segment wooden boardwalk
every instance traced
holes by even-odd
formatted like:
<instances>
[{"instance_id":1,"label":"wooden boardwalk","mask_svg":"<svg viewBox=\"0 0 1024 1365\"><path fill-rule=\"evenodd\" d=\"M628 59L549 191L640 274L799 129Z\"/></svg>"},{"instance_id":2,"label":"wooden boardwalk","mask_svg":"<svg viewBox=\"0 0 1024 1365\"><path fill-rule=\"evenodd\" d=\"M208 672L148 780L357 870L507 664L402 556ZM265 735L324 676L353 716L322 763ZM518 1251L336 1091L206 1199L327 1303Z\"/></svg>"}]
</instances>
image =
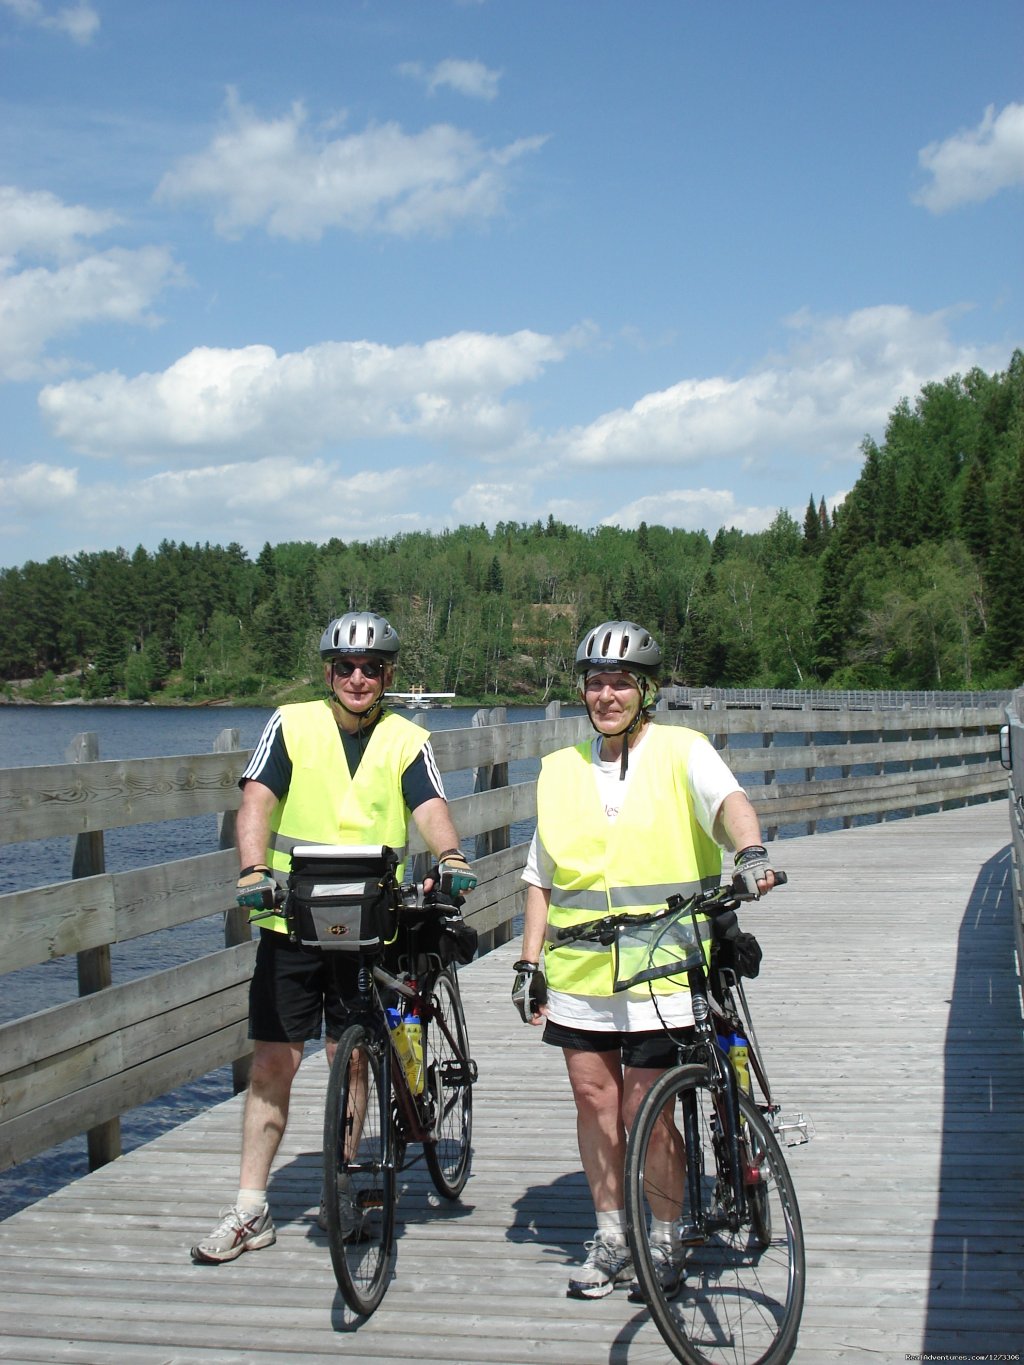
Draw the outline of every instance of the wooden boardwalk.
<instances>
[{"instance_id":1,"label":"wooden boardwalk","mask_svg":"<svg viewBox=\"0 0 1024 1365\"><path fill-rule=\"evenodd\" d=\"M766 950L764 968L748 991L772 1078L784 1109L809 1113L818 1133L809 1145L788 1149L804 1218L808 1257L807 1304L795 1362L904 1361L922 1353L1004 1353L990 1358L1019 1359L1024 1346L1024 1049L1013 943L1007 809L999 803L782 842L774 849L792 884L745 915ZM382 1308L366 1323L353 1323L334 1285L324 1236L315 1228L324 1061L311 1055L299 1073L288 1134L271 1182L278 1244L223 1267L193 1267L186 1249L235 1195L240 1101L232 1099L0 1224L0 1360L109 1363L384 1362L633 1365L670 1359L646 1315L619 1293L593 1304L565 1300L566 1272L592 1227L575 1145L574 1116L559 1054L517 1021L508 999L514 943L465 969L462 980L480 1081L476 1096L474 1169L461 1205L439 1208L420 1165L409 1172L400 1209L396 1275Z\"/></svg>"}]
</instances>

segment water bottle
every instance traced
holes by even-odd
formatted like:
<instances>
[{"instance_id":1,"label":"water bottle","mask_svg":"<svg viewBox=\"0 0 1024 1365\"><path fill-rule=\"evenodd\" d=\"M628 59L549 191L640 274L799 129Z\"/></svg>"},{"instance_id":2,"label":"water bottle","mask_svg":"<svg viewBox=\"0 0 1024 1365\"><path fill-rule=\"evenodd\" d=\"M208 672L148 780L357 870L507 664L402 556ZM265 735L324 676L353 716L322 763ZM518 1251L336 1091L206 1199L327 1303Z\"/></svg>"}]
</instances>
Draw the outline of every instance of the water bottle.
<instances>
[{"instance_id":1,"label":"water bottle","mask_svg":"<svg viewBox=\"0 0 1024 1365\"><path fill-rule=\"evenodd\" d=\"M752 1090L749 1070L748 1041L742 1033L736 1032L730 1038L729 1057L737 1078L738 1085L744 1091L749 1094Z\"/></svg>"},{"instance_id":2,"label":"water bottle","mask_svg":"<svg viewBox=\"0 0 1024 1365\"><path fill-rule=\"evenodd\" d=\"M415 1094L421 1093L423 1088L422 1065L422 1028L418 1015L409 1015L403 1016L397 1008L387 1008L386 1013L388 1023L410 1090Z\"/></svg>"},{"instance_id":3,"label":"water bottle","mask_svg":"<svg viewBox=\"0 0 1024 1365\"><path fill-rule=\"evenodd\" d=\"M414 1013L405 1015L403 1019L403 1026L406 1038L407 1050L403 1057L403 1062L409 1087L414 1095L420 1094L424 1090L422 1025L419 1016Z\"/></svg>"},{"instance_id":4,"label":"water bottle","mask_svg":"<svg viewBox=\"0 0 1024 1365\"><path fill-rule=\"evenodd\" d=\"M734 1032L726 1035L719 1035L718 1041L720 1047L727 1055L735 1073L738 1087L749 1094L752 1090L749 1070L748 1041L742 1033Z\"/></svg>"}]
</instances>

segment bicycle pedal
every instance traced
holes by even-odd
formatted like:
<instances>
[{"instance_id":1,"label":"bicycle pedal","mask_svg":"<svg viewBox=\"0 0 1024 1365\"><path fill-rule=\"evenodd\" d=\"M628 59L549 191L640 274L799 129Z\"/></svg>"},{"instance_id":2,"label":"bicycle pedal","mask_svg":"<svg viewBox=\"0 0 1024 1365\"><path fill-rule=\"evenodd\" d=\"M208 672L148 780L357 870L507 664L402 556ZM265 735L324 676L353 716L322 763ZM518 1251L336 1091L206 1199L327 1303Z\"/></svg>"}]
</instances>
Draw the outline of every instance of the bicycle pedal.
<instances>
[{"instance_id":1,"label":"bicycle pedal","mask_svg":"<svg viewBox=\"0 0 1024 1365\"><path fill-rule=\"evenodd\" d=\"M792 1146L801 1145L808 1142L815 1136L816 1132L814 1125L808 1116L802 1113L798 1113L787 1119L776 1114L771 1125L774 1132L784 1146Z\"/></svg>"}]
</instances>

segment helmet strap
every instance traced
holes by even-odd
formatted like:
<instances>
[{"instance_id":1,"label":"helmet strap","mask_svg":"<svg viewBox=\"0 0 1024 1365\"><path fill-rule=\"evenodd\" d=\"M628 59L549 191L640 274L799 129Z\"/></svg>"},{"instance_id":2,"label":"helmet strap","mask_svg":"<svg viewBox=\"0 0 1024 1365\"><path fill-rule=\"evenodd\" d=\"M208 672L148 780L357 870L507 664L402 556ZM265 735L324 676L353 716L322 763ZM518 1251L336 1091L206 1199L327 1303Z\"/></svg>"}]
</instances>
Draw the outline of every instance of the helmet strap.
<instances>
[{"instance_id":1,"label":"helmet strap","mask_svg":"<svg viewBox=\"0 0 1024 1365\"><path fill-rule=\"evenodd\" d=\"M332 659L331 666L331 685L329 689L329 699L348 715L358 718L356 734L361 740L365 732L372 727L380 717L383 707L385 690L383 679L380 693L371 706L364 712L358 712L347 706L337 695L334 689L335 669L335 664Z\"/></svg>"},{"instance_id":2,"label":"helmet strap","mask_svg":"<svg viewBox=\"0 0 1024 1365\"><path fill-rule=\"evenodd\" d=\"M623 741L620 764L620 781L625 781L628 768L629 742L631 737L643 723L646 718L646 711L647 683L646 679L638 679L638 689L640 696L640 705L636 714L626 727L619 731L611 734L601 730L594 722L589 705L587 705L584 692L584 704L593 729L603 737L612 738L622 736Z\"/></svg>"}]
</instances>

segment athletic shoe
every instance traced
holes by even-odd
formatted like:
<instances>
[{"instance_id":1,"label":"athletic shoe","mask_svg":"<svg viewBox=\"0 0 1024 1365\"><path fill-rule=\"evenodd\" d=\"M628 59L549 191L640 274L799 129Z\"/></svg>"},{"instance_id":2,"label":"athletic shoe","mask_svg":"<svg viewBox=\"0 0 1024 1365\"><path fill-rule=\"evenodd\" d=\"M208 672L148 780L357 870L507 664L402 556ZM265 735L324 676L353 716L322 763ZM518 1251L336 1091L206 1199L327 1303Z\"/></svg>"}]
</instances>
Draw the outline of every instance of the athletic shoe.
<instances>
[{"instance_id":1,"label":"athletic shoe","mask_svg":"<svg viewBox=\"0 0 1024 1365\"><path fill-rule=\"evenodd\" d=\"M674 1251L669 1245L662 1243L652 1243L650 1247L651 1255L657 1277L666 1299L673 1299L682 1289L686 1274L682 1261L682 1250ZM638 1279L634 1278L629 1288L628 1295L629 1302L644 1304L647 1300Z\"/></svg>"},{"instance_id":2,"label":"athletic shoe","mask_svg":"<svg viewBox=\"0 0 1024 1365\"><path fill-rule=\"evenodd\" d=\"M566 1296L575 1298L594 1299L606 1296L617 1286L629 1281L633 1274L633 1264L630 1250L625 1240L613 1237L599 1231L594 1239L584 1243L588 1253L585 1262L570 1276Z\"/></svg>"},{"instance_id":3,"label":"athletic shoe","mask_svg":"<svg viewBox=\"0 0 1024 1365\"><path fill-rule=\"evenodd\" d=\"M356 1242L368 1240L371 1235L355 1204L350 1184L344 1177L339 1177L339 1214L344 1242ZM319 1228L325 1233L328 1229L327 1204L325 1197L322 1193L316 1222Z\"/></svg>"},{"instance_id":4,"label":"athletic shoe","mask_svg":"<svg viewBox=\"0 0 1024 1365\"><path fill-rule=\"evenodd\" d=\"M222 1212L221 1221L204 1240L190 1249L193 1260L199 1263L220 1263L232 1260L246 1251L256 1250L272 1244L276 1241L276 1230L267 1205L261 1210L243 1210L235 1206Z\"/></svg>"}]
</instances>

